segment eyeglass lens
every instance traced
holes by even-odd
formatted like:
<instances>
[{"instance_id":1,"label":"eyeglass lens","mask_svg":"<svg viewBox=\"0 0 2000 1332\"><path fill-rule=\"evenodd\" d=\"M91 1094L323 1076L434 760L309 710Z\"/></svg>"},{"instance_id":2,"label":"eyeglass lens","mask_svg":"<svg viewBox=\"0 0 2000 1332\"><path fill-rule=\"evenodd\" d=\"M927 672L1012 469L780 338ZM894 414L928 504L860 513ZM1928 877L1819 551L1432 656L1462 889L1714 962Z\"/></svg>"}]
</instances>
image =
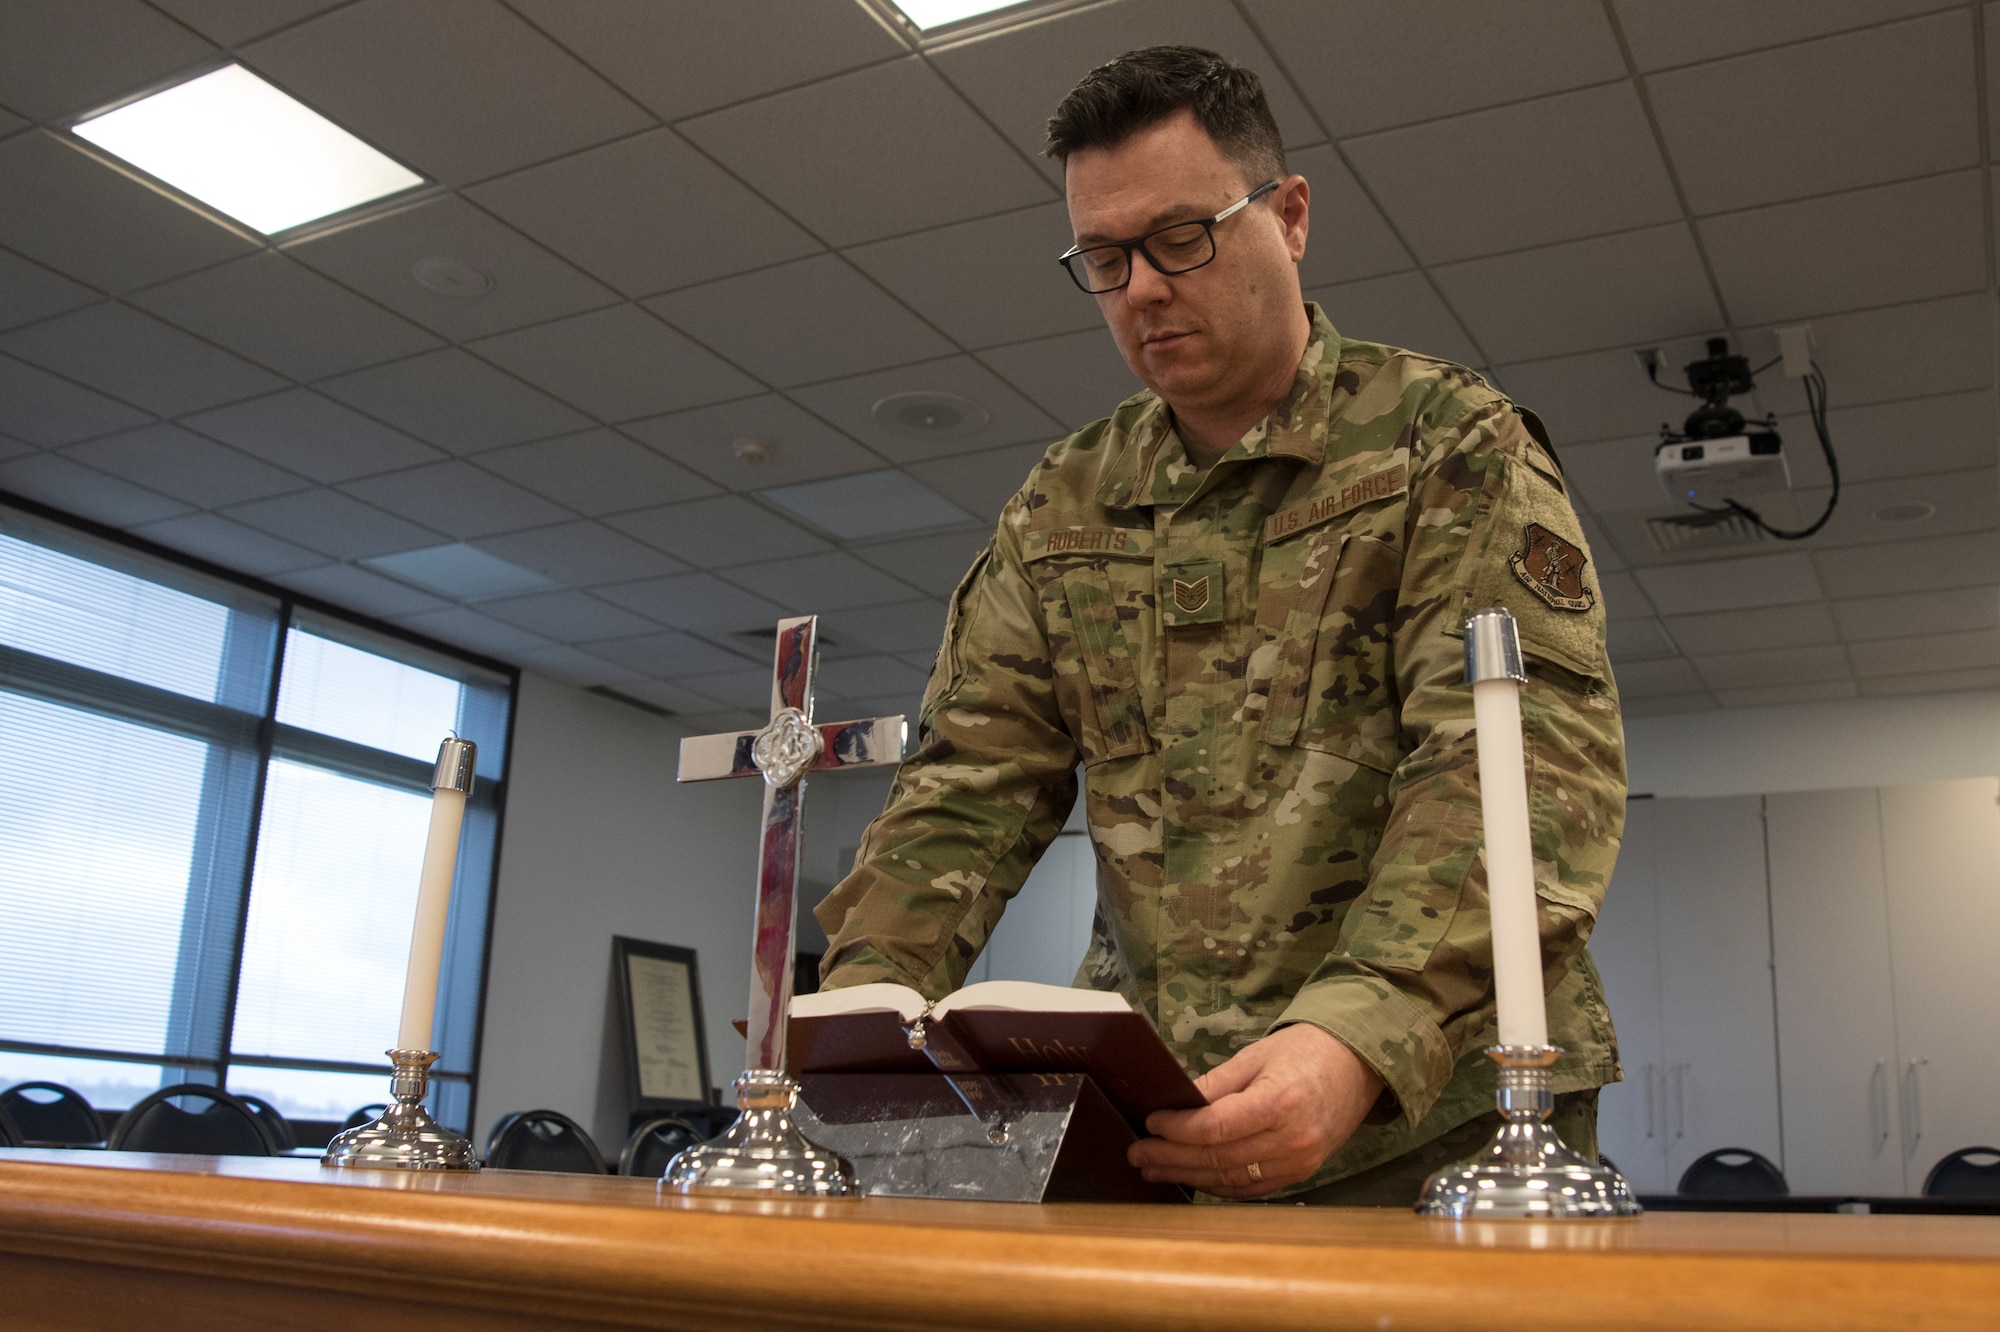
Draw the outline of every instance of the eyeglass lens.
<instances>
[{"instance_id":1,"label":"eyeglass lens","mask_svg":"<svg viewBox=\"0 0 2000 1332\"><path fill-rule=\"evenodd\" d=\"M1166 274L1176 274L1193 270L1211 262L1215 254L1213 236L1208 226L1197 222L1173 227L1151 234L1139 242L1157 269ZM1112 245L1088 248L1076 255L1070 267L1085 290L1094 293L1114 290L1129 281L1131 257L1125 246Z\"/></svg>"}]
</instances>

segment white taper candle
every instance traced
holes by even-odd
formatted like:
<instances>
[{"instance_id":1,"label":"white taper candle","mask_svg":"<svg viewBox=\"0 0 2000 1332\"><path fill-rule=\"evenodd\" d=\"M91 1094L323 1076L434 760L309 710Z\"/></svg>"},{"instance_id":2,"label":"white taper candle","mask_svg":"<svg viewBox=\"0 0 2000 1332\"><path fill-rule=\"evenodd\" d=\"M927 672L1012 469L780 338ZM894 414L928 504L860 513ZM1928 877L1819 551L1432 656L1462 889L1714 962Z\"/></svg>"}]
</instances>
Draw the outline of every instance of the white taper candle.
<instances>
[{"instance_id":1,"label":"white taper candle","mask_svg":"<svg viewBox=\"0 0 2000 1332\"><path fill-rule=\"evenodd\" d=\"M453 737L442 742L432 784L433 802L422 864L397 1045L397 1049L430 1050L445 936L465 804L472 789L476 747L472 742Z\"/></svg>"},{"instance_id":2,"label":"white taper candle","mask_svg":"<svg viewBox=\"0 0 2000 1332\"><path fill-rule=\"evenodd\" d=\"M1523 672L1514 618L1504 609L1478 612L1467 621L1467 675L1472 684L1500 1044L1544 1046L1548 1043L1519 693Z\"/></svg>"}]
</instances>

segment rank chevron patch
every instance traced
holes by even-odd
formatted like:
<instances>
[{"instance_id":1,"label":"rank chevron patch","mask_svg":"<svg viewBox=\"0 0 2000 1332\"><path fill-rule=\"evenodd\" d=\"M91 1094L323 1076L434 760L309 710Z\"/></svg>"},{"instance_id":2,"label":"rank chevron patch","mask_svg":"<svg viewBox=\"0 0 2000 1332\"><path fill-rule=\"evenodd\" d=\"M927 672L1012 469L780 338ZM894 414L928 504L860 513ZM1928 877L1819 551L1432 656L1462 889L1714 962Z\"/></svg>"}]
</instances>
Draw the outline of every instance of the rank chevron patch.
<instances>
[{"instance_id":1,"label":"rank chevron patch","mask_svg":"<svg viewBox=\"0 0 2000 1332\"><path fill-rule=\"evenodd\" d=\"M1183 612L1191 614L1198 613L1207 606L1210 593L1210 577L1204 576L1191 582L1177 578L1172 580L1172 592L1176 607Z\"/></svg>"}]
</instances>

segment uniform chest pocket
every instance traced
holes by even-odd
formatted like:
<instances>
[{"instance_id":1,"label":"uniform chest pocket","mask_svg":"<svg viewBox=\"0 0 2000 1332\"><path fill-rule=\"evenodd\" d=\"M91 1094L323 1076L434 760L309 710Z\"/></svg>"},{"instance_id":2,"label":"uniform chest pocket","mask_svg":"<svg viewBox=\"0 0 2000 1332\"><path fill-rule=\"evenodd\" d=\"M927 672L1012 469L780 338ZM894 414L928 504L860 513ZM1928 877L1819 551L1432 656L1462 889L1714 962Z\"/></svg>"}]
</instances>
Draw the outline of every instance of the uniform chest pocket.
<instances>
[{"instance_id":1,"label":"uniform chest pocket","mask_svg":"<svg viewBox=\"0 0 2000 1332\"><path fill-rule=\"evenodd\" d=\"M1259 582L1258 625L1262 639L1251 660L1250 704L1263 710L1262 736L1268 745L1292 745L1334 754L1387 773L1400 761L1398 716L1390 648L1400 577L1400 558L1394 544L1371 532L1321 529L1266 547Z\"/></svg>"},{"instance_id":2,"label":"uniform chest pocket","mask_svg":"<svg viewBox=\"0 0 2000 1332\"><path fill-rule=\"evenodd\" d=\"M1091 559L1050 558L1035 562L1036 576L1047 625L1058 705L1078 742L1086 764L1149 752L1153 747L1148 727L1142 665L1154 650L1155 601L1153 564L1149 553L1129 558L1101 555Z\"/></svg>"}]
</instances>

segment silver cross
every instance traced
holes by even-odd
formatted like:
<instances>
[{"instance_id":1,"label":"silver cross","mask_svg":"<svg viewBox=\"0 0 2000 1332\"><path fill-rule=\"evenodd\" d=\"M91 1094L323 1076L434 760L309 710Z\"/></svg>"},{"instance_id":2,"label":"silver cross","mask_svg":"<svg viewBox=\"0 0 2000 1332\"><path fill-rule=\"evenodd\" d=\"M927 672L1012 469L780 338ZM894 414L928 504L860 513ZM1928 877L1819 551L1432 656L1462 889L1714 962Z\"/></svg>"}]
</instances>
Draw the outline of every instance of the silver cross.
<instances>
[{"instance_id":1,"label":"silver cross","mask_svg":"<svg viewBox=\"0 0 2000 1332\"><path fill-rule=\"evenodd\" d=\"M782 1072L785 1065L785 1015L792 989L796 889L803 824L804 776L815 771L899 763L906 729L903 716L817 725L812 722L812 680L816 658L816 616L781 619L777 629L769 723L759 730L687 738L681 743L679 781L699 781L761 774L765 782L759 862L753 968L748 1019L748 1068Z\"/></svg>"}]
</instances>

